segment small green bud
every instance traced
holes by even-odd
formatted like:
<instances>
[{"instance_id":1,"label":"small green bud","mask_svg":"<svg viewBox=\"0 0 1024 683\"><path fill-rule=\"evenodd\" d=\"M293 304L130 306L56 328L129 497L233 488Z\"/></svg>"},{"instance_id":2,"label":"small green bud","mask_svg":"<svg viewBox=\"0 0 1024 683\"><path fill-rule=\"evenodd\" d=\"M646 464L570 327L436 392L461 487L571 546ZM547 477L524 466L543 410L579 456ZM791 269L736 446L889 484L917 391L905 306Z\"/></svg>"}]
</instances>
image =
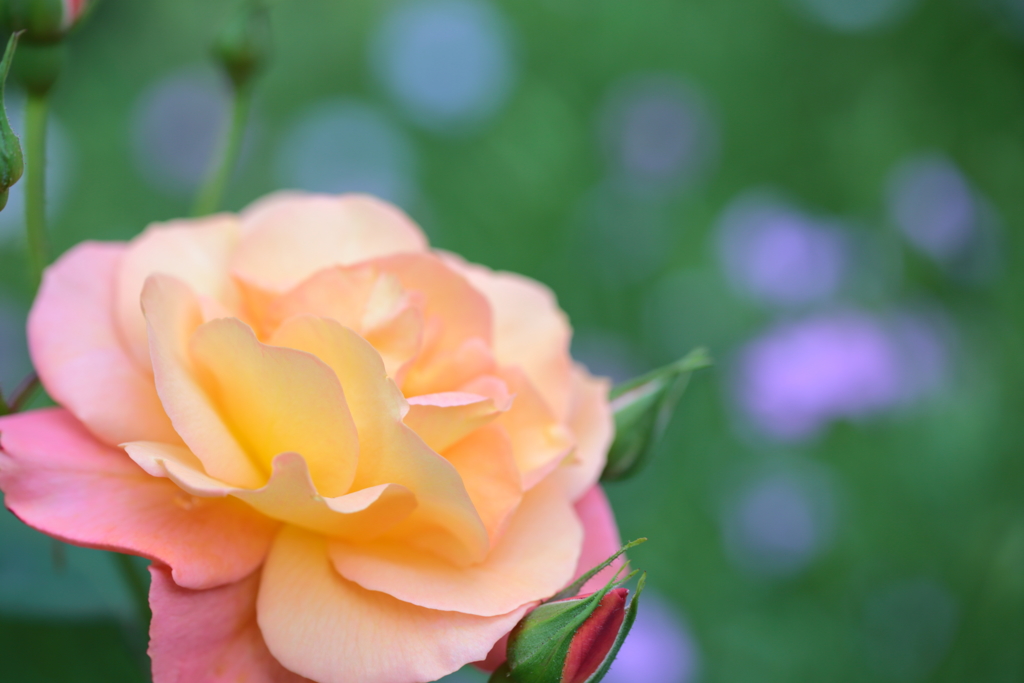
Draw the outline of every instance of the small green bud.
<instances>
[{"instance_id":1,"label":"small green bud","mask_svg":"<svg viewBox=\"0 0 1024 683\"><path fill-rule=\"evenodd\" d=\"M6 80L17 44L20 33L13 33L9 40L3 58L0 62L0 211L6 206L9 194L9 188L18 182L24 172L24 161L20 141L11 128L6 113L4 98L4 92Z\"/></svg>"},{"instance_id":2,"label":"small green bud","mask_svg":"<svg viewBox=\"0 0 1024 683\"><path fill-rule=\"evenodd\" d=\"M680 360L614 388L611 394L611 406L615 417L616 433L602 477L602 481L615 481L628 478L640 471L661 439L684 392L693 371L711 365L711 360L706 350L701 348L695 350Z\"/></svg>"},{"instance_id":3,"label":"small green bud","mask_svg":"<svg viewBox=\"0 0 1024 683\"><path fill-rule=\"evenodd\" d=\"M220 34L214 46L214 53L236 88L243 88L267 64L271 49L271 34L268 8L262 0L241 0L238 8Z\"/></svg>"}]
</instances>

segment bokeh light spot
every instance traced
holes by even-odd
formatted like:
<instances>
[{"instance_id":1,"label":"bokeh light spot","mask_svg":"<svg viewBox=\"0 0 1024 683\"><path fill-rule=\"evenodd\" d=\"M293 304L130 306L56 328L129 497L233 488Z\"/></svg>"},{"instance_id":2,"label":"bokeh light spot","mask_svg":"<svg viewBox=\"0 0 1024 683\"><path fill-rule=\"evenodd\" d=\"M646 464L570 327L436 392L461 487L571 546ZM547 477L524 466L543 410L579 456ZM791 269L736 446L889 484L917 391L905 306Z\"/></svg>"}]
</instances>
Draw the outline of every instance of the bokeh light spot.
<instances>
[{"instance_id":1,"label":"bokeh light spot","mask_svg":"<svg viewBox=\"0 0 1024 683\"><path fill-rule=\"evenodd\" d=\"M706 175L717 157L719 142L718 128L705 97L695 86L676 77L664 75L634 75L613 86L606 99L600 121L602 142L611 163L614 178L639 193L675 191L687 188Z\"/></svg>"},{"instance_id":2,"label":"bokeh light spot","mask_svg":"<svg viewBox=\"0 0 1024 683\"><path fill-rule=\"evenodd\" d=\"M513 31L508 21L496 6L482 0L417 0L396 5L386 17L371 42L371 63L376 76L386 90L414 121L425 127L442 131L459 130L482 122L497 112L507 100L516 80L516 67Z\"/></svg>"},{"instance_id":3,"label":"bokeh light spot","mask_svg":"<svg viewBox=\"0 0 1024 683\"><path fill-rule=\"evenodd\" d=\"M195 68L189 68L168 74L149 87L140 97L133 115L133 145L137 167L154 187L174 195L185 195L194 191L202 181L221 137L230 103L226 86L217 79L213 72Z\"/></svg>"},{"instance_id":4,"label":"bokeh light spot","mask_svg":"<svg viewBox=\"0 0 1024 683\"><path fill-rule=\"evenodd\" d=\"M417 195L415 148L403 130L382 111L370 104L349 99L320 102L302 112L283 137L277 164L279 182L286 187L325 193L360 192L369 193L407 208Z\"/></svg>"}]
</instances>

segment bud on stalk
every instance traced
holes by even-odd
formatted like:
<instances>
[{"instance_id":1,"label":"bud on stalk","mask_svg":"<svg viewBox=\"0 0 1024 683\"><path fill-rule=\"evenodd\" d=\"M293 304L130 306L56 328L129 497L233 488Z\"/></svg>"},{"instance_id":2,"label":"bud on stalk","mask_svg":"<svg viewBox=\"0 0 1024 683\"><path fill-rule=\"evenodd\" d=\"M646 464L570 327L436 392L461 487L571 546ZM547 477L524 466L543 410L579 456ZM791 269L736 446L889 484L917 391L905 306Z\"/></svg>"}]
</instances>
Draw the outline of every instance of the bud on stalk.
<instances>
[{"instance_id":1,"label":"bud on stalk","mask_svg":"<svg viewBox=\"0 0 1024 683\"><path fill-rule=\"evenodd\" d=\"M244 88L269 60L271 45L271 35L268 8L263 0L240 0L240 5L218 37L214 45L214 55L223 67L236 89Z\"/></svg>"},{"instance_id":2,"label":"bud on stalk","mask_svg":"<svg viewBox=\"0 0 1024 683\"><path fill-rule=\"evenodd\" d=\"M615 481L629 478L640 471L661 439L684 392L693 371L711 365L711 360L705 349L699 348L678 361L616 387L611 391L611 406L614 413L616 435L608 454L607 463L601 477L602 481Z\"/></svg>"},{"instance_id":3,"label":"bud on stalk","mask_svg":"<svg viewBox=\"0 0 1024 683\"><path fill-rule=\"evenodd\" d=\"M620 585L634 576L635 572L618 582L618 572L605 587L595 593L579 596L574 595L587 581L610 564L627 549L647 539L641 539L623 547L620 551L528 614L510 633L507 651L507 661L492 674L489 683L598 683L605 676L635 620L639 596L644 587L645 576L640 577L633 599L627 603L628 590Z\"/></svg>"}]
</instances>

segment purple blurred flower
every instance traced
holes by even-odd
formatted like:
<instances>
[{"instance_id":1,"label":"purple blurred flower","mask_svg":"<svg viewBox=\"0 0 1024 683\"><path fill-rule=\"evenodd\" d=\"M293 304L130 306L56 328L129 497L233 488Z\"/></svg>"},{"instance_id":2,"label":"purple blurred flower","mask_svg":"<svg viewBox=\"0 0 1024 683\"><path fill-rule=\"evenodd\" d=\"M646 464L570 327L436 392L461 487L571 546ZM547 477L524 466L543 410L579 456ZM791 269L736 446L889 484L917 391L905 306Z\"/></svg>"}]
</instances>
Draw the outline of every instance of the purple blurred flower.
<instances>
[{"instance_id":1,"label":"purple blurred flower","mask_svg":"<svg viewBox=\"0 0 1024 683\"><path fill-rule=\"evenodd\" d=\"M688 631L673 612L672 608L649 591L644 593L634 624L609 671L603 680L607 683L689 683L695 680L699 667L699 657L696 645Z\"/></svg>"},{"instance_id":2,"label":"purple blurred flower","mask_svg":"<svg viewBox=\"0 0 1024 683\"><path fill-rule=\"evenodd\" d=\"M748 344L741 352L737 368L737 397L743 411L763 431L784 441L811 437L832 420L861 418L893 407L933 390L939 384L948 364L947 340L936 326L924 316L899 315L890 320L855 311L837 311L781 324Z\"/></svg>"},{"instance_id":3,"label":"purple blurred flower","mask_svg":"<svg viewBox=\"0 0 1024 683\"><path fill-rule=\"evenodd\" d=\"M835 497L830 480L818 472L803 473L784 471L762 476L748 483L732 500L724 515L725 537L730 554L740 567L752 573L767 576L788 576L801 571L825 549L833 536L836 512Z\"/></svg>"},{"instance_id":4,"label":"purple blurred flower","mask_svg":"<svg viewBox=\"0 0 1024 683\"><path fill-rule=\"evenodd\" d=\"M673 76L661 75L632 76L611 90L601 121L601 133L617 178L636 190L676 190L691 184L705 173L717 154L718 146L718 130L705 99L695 87Z\"/></svg>"},{"instance_id":5,"label":"purple blurred flower","mask_svg":"<svg viewBox=\"0 0 1024 683\"><path fill-rule=\"evenodd\" d=\"M726 209L719 223L717 246L720 260L732 287L740 294L761 302L781 306L801 305L825 300L833 296L841 286L849 266L849 247L847 235L834 225L814 219L767 191L755 191L740 196Z\"/></svg>"},{"instance_id":6,"label":"purple blurred flower","mask_svg":"<svg viewBox=\"0 0 1024 683\"><path fill-rule=\"evenodd\" d=\"M889 187L889 211L891 218L909 242L917 249L939 263L947 264L959 257L970 247L979 227L979 205L967 181L952 161L940 154L928 154L911 158L899 165L890 178Z\"/></svg>"}]
</instances>

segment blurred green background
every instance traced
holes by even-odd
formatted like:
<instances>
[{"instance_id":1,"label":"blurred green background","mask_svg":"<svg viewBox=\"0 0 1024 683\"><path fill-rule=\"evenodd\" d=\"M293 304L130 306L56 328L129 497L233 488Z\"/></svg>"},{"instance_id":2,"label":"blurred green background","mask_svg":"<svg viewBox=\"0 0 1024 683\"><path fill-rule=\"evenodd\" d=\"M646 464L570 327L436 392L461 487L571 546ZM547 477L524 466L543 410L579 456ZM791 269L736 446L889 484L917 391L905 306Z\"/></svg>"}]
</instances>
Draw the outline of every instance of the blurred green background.
<instances>
[{"instance_id":1,"label":"blurred green background","mask_svg":"<svg viewBox=\"0 0 1024 683\"><path fill-rule=\"evenodd\" d=\"M625 537L650 537L631 557L650 577L637 630L608 680L614 683L1024 682L1024 48L1024 2L1016 0L281 0L272 7L276 54L258 92L253 124L226 205L233 210L278 187L372 191L399 203L425 227L434 244L493 267L522 272L551 285L574 324L576 356L594 370L621 380L707 344L717 365L696 375L653 465L630 482L607 485ZM129 239L151 222L186 215L226 115L226 89L206 55L233 5L227 0L104 0L71 42L71 58L54 94L51 146L51 237L55 255L84 239ZM109 555L54 544L0 512L0 680L9 681L145 681L131 605ZM0 218L0 385L9 390L29 369L22 329L30 298L18 187ZM20 105L16 91L9 105L16 130Z\"/></svg>"}]
</instances>

